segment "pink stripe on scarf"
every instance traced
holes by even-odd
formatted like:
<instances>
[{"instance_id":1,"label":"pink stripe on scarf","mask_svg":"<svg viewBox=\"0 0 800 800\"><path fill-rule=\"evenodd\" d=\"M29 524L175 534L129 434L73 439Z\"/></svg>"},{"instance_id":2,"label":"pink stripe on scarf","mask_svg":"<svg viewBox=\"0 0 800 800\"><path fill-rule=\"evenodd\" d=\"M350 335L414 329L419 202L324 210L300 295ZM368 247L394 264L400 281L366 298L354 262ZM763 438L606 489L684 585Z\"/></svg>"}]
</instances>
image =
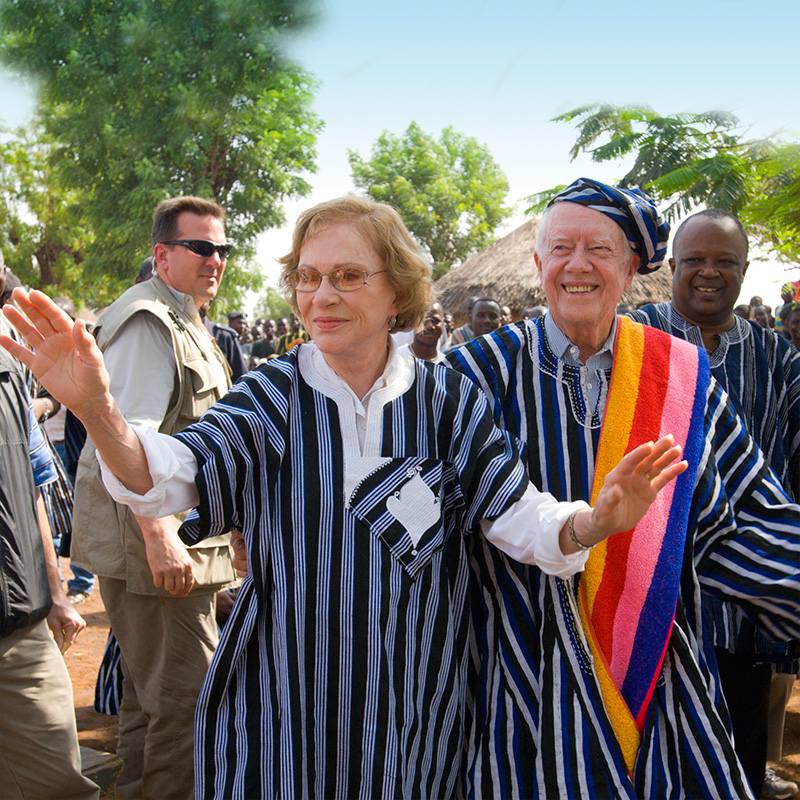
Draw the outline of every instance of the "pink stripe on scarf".
<instances>
[{"instance_id":1,"label":"pink stripe on scarf","mask_svg":"<svg viewBox=\"0 0 800 800\"><path fill-rule=\"evenodd\" d=\"M628 562L636 567L627 570L624 587L614 620L613 631L614 649L609 667L616 684L622 686L628 669L641 611L651 586L660 551L652 546L653 539L662 543L673 500L676 482L672 481L661 491L645 517L636 528L629 547ZM692 411L691 405L676 408L677 404L668 402L662 414L660 436L672 433L676 442L683 442L687 440ZM687 374L686 359L680 360L675 348L671 348L669 378L667 398L679 396L686 386L695 386L697 379L697 365L692 374Z\"/></svg>"}]
</instances>

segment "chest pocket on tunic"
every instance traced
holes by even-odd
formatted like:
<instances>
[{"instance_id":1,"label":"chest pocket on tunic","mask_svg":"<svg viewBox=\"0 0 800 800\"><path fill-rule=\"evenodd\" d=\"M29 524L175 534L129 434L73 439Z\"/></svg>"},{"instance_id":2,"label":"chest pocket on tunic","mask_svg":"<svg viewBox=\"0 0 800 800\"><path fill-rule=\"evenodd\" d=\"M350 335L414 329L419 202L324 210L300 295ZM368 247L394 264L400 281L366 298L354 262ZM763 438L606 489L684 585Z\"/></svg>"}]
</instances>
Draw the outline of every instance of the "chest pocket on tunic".
<instances>
[{"instance_id":1,"label":"chest pocket on tunic","mask_svg":"<svg viewBox=\"0 0 800 800\"><path fill-rule=\"evenodd\" d=\"M187 380L191 380L191 392L185 395L181 410L181 416L191 419L198 419L218 400L217 387L219 376L211 364L204 359L198 358L185 362Z\"/></svg>"},{"instance_id":2,"label":"chest pocket on tunic","mask_svg":"<svg viewBox=\"0 0 800 800\"><path fill-rule=\"evenodd\" d=\"M377 536L403 566L410 577L415 578L430 562L434 554L443 547L447 530L446 517L464 503L458 483L452 476L453 470L446 462L420 458L386 459L384 463L361 480L349 497L346 504L350 511Z\"/></svg>"}]
</instances>

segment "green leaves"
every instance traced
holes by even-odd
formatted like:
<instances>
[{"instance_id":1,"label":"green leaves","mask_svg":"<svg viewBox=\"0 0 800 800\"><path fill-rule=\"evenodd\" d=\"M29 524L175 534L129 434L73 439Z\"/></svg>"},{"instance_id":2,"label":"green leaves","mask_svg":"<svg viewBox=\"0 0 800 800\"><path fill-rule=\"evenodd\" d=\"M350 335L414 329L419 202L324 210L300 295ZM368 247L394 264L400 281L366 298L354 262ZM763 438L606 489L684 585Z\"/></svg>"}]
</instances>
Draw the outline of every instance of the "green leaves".
<instances>
[{"instance_id":1,"label":"green leaves","mask_svg":"<svg viewBox=\"0 0 800 800\"><path fill-rule=\"evenodd\" d=\"M624 187L639 187L653 195L666 217L673 222L701 205L724 209L736 214L778 255L795 259L800 255L800 205L800 144L745 139L736 116L719 110L661 116L649 107L633 107L593 104L580 107L558 117L556 121L574 123L578 129L576 141L570 152L573 159L581 152L588 152L597 163L633 157L633 164L618 183ZM539 212L563 186L530 195L528 213Z\"/></svg>"},{"instance_id":2,"label":"green leaves","mask_svg":"<svg viewBox=\"0 0 800 800\"><path fill-rule=\"evenodd\" d=\"M53 142L52 161L58 163L59 191L67 187L78 195L81 216L97 236L85 253L84 274L104 303L129 285L136 264L149 251L149 228L153 208L162 198L179 194L196 194L216 200L229 212L229 236L236 241L239 262L257 233L284 222L282 202L310 191L303 174L314 169L315 141L322 124L310 110L315 83L311 76L284 58L280 49L281 35L308 22L312 5L304 0L69 0L43 3L38 0L7 0L0 5L0 55L9 66L35 77L41 90L43 127ZM255 283L252 277L236 288L230 279L238 272L233 262L223 291L241 291Z\"/></svg>"},{"instance_id":3,"label":"green leaves","mask_svg":"<svg viewBox=\"0 0 800 800\"><path fill-rule=\"evenodd\" d=\"M59 184L58 167L53 160L54 144L36 120L30 126L12 132L4 131L0 143L0 245L7 264L22 281L57 292L61 286L80 287L82 279L82 262L93 237L77 210L76 193L66 189L56 191L53 187Z\"/></svg>"},{"instance_id":4,"label":"green leaves","mask_svg":"<svg viewBox=\"0 0 800 800\"><path fill-rule=\"evenodd\" d=\"M434 279L488 244L495 229L510 213L510 208L503 205L508 191L507 179L486 148L475 139L459 133L449 127L443 130L438 141L413 122L400 137L384 131L373 146L371 159L365 160L351 150L348 155L354 183L376 200L390 203L397 208L406 225L429 254L434 263Z\"/></svg>"}]
</instances>

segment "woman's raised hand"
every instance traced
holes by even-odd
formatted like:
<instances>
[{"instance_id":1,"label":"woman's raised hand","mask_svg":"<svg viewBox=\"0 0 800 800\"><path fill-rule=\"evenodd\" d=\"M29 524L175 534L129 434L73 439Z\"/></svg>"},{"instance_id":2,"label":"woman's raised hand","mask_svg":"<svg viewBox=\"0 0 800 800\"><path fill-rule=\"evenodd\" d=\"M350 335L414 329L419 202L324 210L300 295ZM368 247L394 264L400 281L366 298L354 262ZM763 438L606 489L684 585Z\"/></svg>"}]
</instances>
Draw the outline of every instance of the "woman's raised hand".
<instances>
[{"instance_id":1,"label":"woman's raised hand","mask_svg":"<svg viewBox=\"0 0 800 800\"><path fill-rule=\"evenodd\" d=\"M81 418L97 409L102 404L110 402L109 381L102 355L94 339L86 330L83 321L74 322L42 292L34 290L29 293L18 287L12 294L16 306L8 303L3 309L6 318L20 333L33 351L29 350L5 335L0 335L0 344L31 369L50 394Z\"/></svg>"}]
</instances>

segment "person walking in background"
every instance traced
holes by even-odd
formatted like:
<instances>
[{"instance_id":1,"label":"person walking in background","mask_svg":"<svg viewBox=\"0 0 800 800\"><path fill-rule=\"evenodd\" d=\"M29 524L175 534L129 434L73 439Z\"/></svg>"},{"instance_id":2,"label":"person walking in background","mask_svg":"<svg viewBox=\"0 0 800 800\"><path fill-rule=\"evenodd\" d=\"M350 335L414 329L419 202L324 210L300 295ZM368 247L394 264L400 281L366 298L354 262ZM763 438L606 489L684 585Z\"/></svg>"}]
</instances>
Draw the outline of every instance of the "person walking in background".
<instances>
[{"instance_id":1,"label":"person walking in background","mask_svg":"<svg viewBox=\"0 0 800 800\"><path fill-rule=\"evenodd\" d=\"M37 797L55 800L98 800L99 788L82 774L71 681L62 657L86 624L63 593L56 563L52 537L40 489L57 478L52 458L34 415L20 364L4 350L0 351L0 550L0 584L3 593L0 608L0 795L11 800ZM5 281L5 266L0 259L0 294ZM0 318L0 333L9 334L5 318Z\"/></svg>"},{"instance_id":2,"label":"person walking in background","mask_svg":"<svg viewBox=\"0 0 800 800\"><path fill-rule=\"evenodd\" d=\"M288 329L286 333L279 337L274 346L276 355L282 355L290 351L297 345L303 342L307 342L311 340L310 335L304 330L300 319L298 315L293 312L289 315L288 324Z\"/></svg>"},{"instance_id":3,"label":"person walking in background","mask_svg":"<svg viewBox=\"0 0 800 800\"><path fill-rule=\"evenodd\" d=\"M197 697L218 640L214 611L215 592L235 581L227 539L212 540L195 549L186 549L176 534L183 518L137 519L126 506L116 505L103 486L91 432L80 457L76 482L72 558L98 575L100 592L121 652L123 687L117 752L126 762L116 787L120 797L186 800L194 795L193 724ZM230 368L199 316L199 307L216 296L232 246L226 242L223 208L198 197L176 197L162 202L154 211L152 238L155 273L150 280L131 287L102 314L94 330L109 373L110 392L127 420L172 433L196 420L230 388Z\"/></svg>"},{"instance_id":4,"label":"person walking in background","mask_svg":"<svg viewBox=\"0 0 800 800\"><path fill-rule=\"evenodd\" d=\"M444 320L442 307L440 303L434 302L424 317L422 325L415 331L412 342L398 348L399 354L408 353L417 358L435 363L440 363L445 359L439 347L442 340L442 333L444 329Z\"/></svg>"},{"instance_id":5,"label":"person walking in background","mask_svg":"<svg viewBox=\"0 0 800 800\"><path fill-rule=\"evenodd\" d=\"M470 325L474 304L479 299L476 295L468 299L465 308L467 321L466 324L452 331L451 336L451 346L462 344L472 339L474 335Z\"/></svg>"}]
</instances>

